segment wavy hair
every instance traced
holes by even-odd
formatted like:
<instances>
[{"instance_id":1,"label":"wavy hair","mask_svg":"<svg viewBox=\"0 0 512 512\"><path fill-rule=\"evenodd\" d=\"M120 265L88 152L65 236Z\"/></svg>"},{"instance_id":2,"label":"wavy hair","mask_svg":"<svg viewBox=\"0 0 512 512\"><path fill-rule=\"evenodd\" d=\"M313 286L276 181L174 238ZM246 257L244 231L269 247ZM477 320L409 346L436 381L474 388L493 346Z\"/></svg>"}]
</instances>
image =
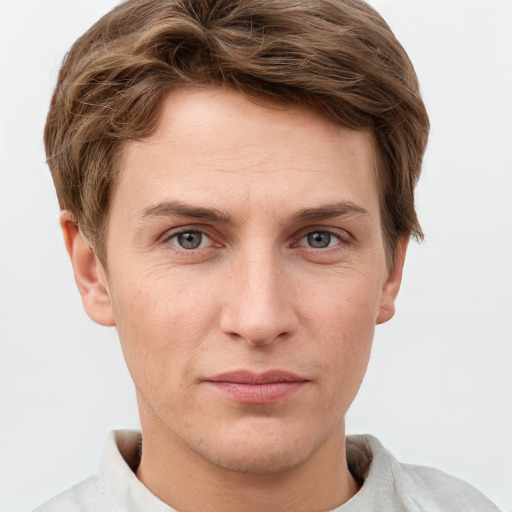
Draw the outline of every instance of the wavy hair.
<instances>
[{"instance_id":1,"label":"wavy hair","mask_svg":"<svg viewBox=\"0 0 512 512\"><path fill-rule=\"evenodd\" d=\"M217 84L233 87L247 94L284 102L308 105L337 123L356 130L369 130L373 135L381 203L382 229L389 262L392 258L397 240L402 236L423 237L414 206L414 188L419 176L429 130L429 120L421 97L417 78L410 59L382 17L365 2L358 0L129 0L122 3L102 18L75 43L65 58L52 99L45 129L45 148L61 208L68 210L103 262L106 258L104 241L108 222L109 206L116 179L122 170L120 164L123 142L149 137L156 128L163 99L172 90L181 86Z\"/></svg>"}]
</instances>

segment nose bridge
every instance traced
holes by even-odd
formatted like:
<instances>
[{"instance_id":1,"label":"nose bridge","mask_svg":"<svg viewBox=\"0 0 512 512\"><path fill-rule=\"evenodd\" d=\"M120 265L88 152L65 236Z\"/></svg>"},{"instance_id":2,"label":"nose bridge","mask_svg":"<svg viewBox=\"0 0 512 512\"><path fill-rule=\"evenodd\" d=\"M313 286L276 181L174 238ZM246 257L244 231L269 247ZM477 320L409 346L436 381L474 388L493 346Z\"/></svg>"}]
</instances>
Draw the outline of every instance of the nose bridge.
<instances>
[{"instance_id":1,"label":"nose bridge","mask_svg":"<svg viewBox=\"0 0 512 512\"><path fill-rule=\"evenodd\" d=\"M226 291L229 295L223 315L221 328L225 332L243 338L251 344L258 345L269 343L277 337L292 333L297 328L292 296L282 258L276 251L267 246L258 250L246 251L240 254L230 279L232 286Z\"/></svg>"}]
</instances>

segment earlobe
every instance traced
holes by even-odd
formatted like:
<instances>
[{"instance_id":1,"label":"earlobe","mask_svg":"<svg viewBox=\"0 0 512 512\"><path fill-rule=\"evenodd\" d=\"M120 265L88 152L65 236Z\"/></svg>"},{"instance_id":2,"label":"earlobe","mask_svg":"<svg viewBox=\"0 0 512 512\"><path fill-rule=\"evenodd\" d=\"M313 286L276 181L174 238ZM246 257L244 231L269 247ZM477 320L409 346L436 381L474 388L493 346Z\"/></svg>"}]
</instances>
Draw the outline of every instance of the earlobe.
<instances>
[{"instance_id":1,"label":"earlobe","mask_svg":"<svg viewBox=\"0 0 512 512\"><path fill-rule=\"evenodd\" d=\"M67 251L70 257L77 286L81 296L84 308L92 320L99 324L106 326L114 326L115 323L106 275L103 266L79 229L69 212L63 210L60 217L60 223Z\"/></svg>"},{"instance_id":2,"label":"earlobe","mask_svg":"<svg viewBox=\"0 0 512 512\"><path fill-rule=\"evenodd\" d=\"M390 320L395 315L395 301L401 285L403 270L409 237L405 236L400 238L396 247L393 266L384 284L381 296L380 307L377 319L375 324L381 324Z\"/></svg>"}]
</instances>

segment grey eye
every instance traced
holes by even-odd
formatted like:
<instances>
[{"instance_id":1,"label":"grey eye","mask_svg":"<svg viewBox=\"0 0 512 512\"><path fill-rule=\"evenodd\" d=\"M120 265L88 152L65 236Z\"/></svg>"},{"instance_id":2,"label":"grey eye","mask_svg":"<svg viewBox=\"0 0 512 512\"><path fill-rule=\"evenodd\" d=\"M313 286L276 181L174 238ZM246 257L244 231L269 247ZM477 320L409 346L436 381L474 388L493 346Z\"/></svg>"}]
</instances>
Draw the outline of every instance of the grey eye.
<instances>
[{"instance_id":1,"label":"grey eye","mask_svg":"<svg viewBox=\"0 0 512 512\"><path fill-rule=\"evenodd\" d=\"M188 232L184 232L176 235L175 237L178 245L184 249L190 250L199 248L201 246L203 239L203 234L198 231L190 231Z\"/></svg>"},{"instance_id":2,"label":"grey eye","mask_svg":"<svg viewBox=\"0 0 512 512\"><path fill-rule=\"evenodd\" d=\"M332 238L332 234L326 231L319 231L317 232L313 232L307 235L307 241L310 246L314 248L325 248L331 245Z\"/></svg>"}]
</instances>

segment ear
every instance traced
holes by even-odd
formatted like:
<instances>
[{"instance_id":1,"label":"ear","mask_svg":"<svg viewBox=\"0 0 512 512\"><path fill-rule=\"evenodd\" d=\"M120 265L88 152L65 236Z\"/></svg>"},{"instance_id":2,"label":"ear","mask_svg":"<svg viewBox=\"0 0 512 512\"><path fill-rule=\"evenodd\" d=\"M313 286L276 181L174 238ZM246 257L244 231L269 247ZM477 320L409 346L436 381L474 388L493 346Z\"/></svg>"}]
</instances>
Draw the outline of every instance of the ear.
<instances>
[{"instance_id":1,"label":"ear","mask_svg":"<svg viewBox=\"0 0 512 512\"><path fill-rule=\"evenodd\" d=\"M409 237L404 235L398 242L395 251L393 266L390 270L386 281L384 284L381 296L379 313L375 324L385 323L395 315L395 301L399 291L402 279L403 270Z\"/></svg>"},{"instance_id":2,"label":"ear","mask_svg":"<svg viewBox=\"0 0 512 512\"><path fill-rule=\"evenodd\" d=\"M81 296L84 308L91 319L97 323L106 326L114 326L115 324L108 284L105 271L94 251L86 240L68 211L62 211L60 218L60 223L67 251L70 257L77 286Z\"/></svg>"}]
</instances>

